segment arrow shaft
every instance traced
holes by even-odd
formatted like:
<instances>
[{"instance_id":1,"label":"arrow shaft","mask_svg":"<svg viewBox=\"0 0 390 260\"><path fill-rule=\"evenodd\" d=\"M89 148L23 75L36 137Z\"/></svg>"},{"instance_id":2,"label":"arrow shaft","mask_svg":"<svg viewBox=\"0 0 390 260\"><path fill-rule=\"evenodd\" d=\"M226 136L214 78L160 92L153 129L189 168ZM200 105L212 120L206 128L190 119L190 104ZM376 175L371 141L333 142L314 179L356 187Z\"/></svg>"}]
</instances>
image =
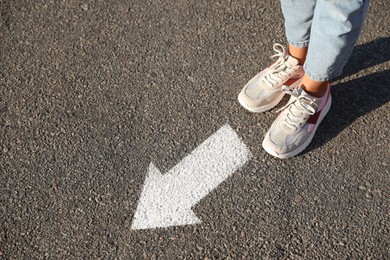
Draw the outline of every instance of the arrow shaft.
<instances>
[{"instance_id":1,"label":"arrow shaft","mask_svg":"<svg viewBox=\"0 0 390 260\"><path fill-rule=\"evenodd\" d=\"M167 178L170 182L166 184L170 194L176 194L180 200L181 204L190 204L192 205L196 203L227 178L231 175L247 161L250 155L249 151L231 127L227 125L220 129L195 149L191 154L186 157L173 168L169 172ZM185 207L190 205L181 205Z\"/></svg>"}]
</instances>

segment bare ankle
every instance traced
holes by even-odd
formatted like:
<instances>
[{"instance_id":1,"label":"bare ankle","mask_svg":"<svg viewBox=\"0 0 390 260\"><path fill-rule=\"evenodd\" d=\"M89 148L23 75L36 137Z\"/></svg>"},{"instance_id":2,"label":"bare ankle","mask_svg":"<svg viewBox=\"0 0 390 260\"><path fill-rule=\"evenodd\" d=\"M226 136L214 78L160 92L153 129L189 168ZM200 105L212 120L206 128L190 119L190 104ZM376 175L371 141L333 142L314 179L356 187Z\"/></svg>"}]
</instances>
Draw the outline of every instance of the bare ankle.
<instances>
[{"instance_id":1,"label":"bare ankle","mask_svg":"<svg viewBox=\"0 0 390 260\"><path fill-rule=\"evenodd\" d=\"M319 82L321 81L315 81L308 77L307 74L305 74L302 79L300 86L301 88L305 90L305 92L312 96L320 98L321 97L326 93L329 83L329 81L325 81Z\"/></svg>"},{"instance_id":2,"label":"bare ankle","mask_svg":"<svg viewBox=\"0 0 390 260\"><path fill-rule=\"evenodd\" d=\"M298 60L298 64L301 65L303 65L306 59L306 55L308 50L308 47L299 48L294 46L290 44L289 45L289 53L290 55Z\"/></svg>"}]
</instances>

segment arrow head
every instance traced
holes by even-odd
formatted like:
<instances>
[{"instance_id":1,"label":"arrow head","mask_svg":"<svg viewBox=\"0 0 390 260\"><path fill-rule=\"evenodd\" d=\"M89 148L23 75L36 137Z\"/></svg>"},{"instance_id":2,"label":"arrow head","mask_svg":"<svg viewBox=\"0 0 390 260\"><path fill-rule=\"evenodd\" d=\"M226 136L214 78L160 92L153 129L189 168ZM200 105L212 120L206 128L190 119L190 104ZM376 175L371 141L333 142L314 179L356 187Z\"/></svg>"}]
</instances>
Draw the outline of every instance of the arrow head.
<instances>
[{"instance_id":1,"label":"arrow head","mask_svg":"<svg viewBox=\"0 0 390 260\"><path fill-rule=\"evenodd\" d=\"M192 210L190 206L188 207L181 202L181 194L179 194L171 187L175 187L175 178L169 174L163 176L160 171L151 163L149 166L148 173L135 215L134 216L131 229L135 230L184 225L195 224L201 223Z\"/></svg>"},{"instance_id":2,"label":"arrow head","mask_svg":"<svg viewBox=\"0 0 390 260\"><path fill-rule=\"evenodd\" d=\"M166 174L162 175L160 171L151 163L148 172L135 216L132 225L132 229L142 229L183 225L192 224L196 224L201 222L195 215L191 208L210 192L231 175L248 160L250 156L250 152L235 132L229 125L225 125L201 144L174 167Z\"/></svg>"}]
</instances>

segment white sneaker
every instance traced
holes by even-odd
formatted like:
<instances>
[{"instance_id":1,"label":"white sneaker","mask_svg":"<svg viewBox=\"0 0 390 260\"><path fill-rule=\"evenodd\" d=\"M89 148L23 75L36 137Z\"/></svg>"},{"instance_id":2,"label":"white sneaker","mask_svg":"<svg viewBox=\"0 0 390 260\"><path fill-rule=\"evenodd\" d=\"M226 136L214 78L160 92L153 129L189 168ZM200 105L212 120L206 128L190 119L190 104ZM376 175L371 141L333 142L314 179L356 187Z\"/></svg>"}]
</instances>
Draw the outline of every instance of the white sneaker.
<instances>
[{"instance_id":1,"label":"white sneaker","mask_svg":"<svg viewBox=\"0 0 390 260\"><path fill-rule=\"evenodd\" d=\"M287 87L283 87L282 91L291 95L290 100L285 107L280 110L283 110L274 122L264 138L262 145L265 150L270 154L279 158L286 158L294 156L303 151L310 143L316 131L318 126L330 109L331 103L330 87L329 85L326 93L323 97L319 98L314 97L306 93L303 89L299 88L291 90Z\"/></svg>"},{"instance_id":2,"label":"white sneaker","mask_svg":"<svg viewBox=\"0 0 390 260\"><path fill-rule=\"evenodd\" d=\"M285 93L280 90L283 85L287 86L291 89L295 88L299 83L299 79L305 74L302 66L298 64L298 60L288 54L285 49L281 44L276 43L273 47L276 53L271 58L277 57L278 59L272 65L260 72L248 82L239 95L238 100L243 107L252 112L264 112L276 106L283 97Z\"/></svg>"}]
</instances>

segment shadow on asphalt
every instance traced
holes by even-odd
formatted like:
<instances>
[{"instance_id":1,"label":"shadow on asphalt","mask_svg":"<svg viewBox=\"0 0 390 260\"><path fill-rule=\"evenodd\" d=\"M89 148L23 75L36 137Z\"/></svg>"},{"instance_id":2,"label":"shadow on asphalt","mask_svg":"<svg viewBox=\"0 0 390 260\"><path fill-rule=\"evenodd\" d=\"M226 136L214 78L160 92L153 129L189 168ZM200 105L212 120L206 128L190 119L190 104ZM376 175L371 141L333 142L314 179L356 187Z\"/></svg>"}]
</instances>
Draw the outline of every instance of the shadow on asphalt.
<instances>
[{"instance_id":1,"label":"shadow on asphalt","mask_svg":"<svg viewBox=\"0 0 390 260\"><path fill-rule=\"evenodd\" d=\"M367 114L390 101L390 70L385 70L332 86L332 107L328 114L324 119L317 131L316 135L309 146L301 155L322 146L337 136L342 131L351 124L358 118ZM390 60L390 37L383 37L362 45L356 46L345 68L343 73L337 80L341 79L363 70ZM371 127L379 127L374 125Z\"/></svg>"}]
</instances>

